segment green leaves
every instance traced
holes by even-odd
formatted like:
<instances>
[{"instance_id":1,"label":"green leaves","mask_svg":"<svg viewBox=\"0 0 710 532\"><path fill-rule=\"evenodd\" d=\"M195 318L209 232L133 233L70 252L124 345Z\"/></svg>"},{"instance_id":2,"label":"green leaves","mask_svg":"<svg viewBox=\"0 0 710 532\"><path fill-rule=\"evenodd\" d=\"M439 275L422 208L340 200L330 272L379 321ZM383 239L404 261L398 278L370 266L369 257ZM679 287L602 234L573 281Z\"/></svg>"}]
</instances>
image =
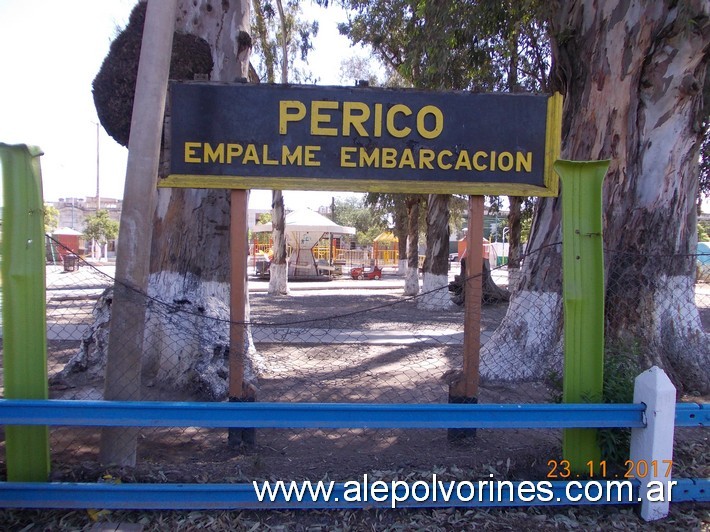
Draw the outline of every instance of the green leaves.
<instances>
[{"instance_id":1,"label":"green leaves","mask_svg":"<svg viewBox=\"0 0 710 532\"><path fill-rule=\"evenodd\" d=\"M95 240L102 244L114 239L118 236L119 224L116 220L111 219L107 210L99 210L96 214L86 217L85 222L85 227L83 235L86 240Z\"/></svg>"}]
</instances>

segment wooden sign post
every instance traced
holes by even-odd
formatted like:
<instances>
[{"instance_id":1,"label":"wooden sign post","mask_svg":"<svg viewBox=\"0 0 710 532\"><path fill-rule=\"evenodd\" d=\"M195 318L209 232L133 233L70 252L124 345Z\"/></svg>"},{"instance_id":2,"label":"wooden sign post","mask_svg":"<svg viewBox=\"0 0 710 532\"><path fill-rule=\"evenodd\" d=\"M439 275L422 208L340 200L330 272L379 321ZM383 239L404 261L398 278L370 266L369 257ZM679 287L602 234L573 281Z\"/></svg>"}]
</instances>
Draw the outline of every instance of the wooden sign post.
<instances>
[{"instance_id":1,"label":"wooden sign post","mask_svg":"<svg viewBox=\"0 0 710 532\"><path fill-rule=\"evenodd\" d=\"M463 358L462 375L449 386L449 403L473 404L478 403L478 395L480 368L480 329L481 315L483 259L482 245L483 233L484 196L469 196L468 205L468 225L465 270L460 273L465 277L465 301ZM448 441L458 441L475 436L476 429L453 428L448 430Z\"/></svg>"},{"instance_id":2,"label":"wooden sign post","mask_svg":"<svg viewBox=\"0 0 710 532\"><path fill-rule=\"evenodd\" d=\"M247 217L248 207L248 192L244 190L232 190L230 200L231 204L230 212L230 323L229 374L228 394L230 402L252 402L256 400L255 391L245 383L244 376L245 361L249 345L247 326L246 304L247 296L248 221ZM233 427L228 430L228 442L230 446L250 445L255 443L255 429L247 427Z\"/></svg>"}]
</instances>

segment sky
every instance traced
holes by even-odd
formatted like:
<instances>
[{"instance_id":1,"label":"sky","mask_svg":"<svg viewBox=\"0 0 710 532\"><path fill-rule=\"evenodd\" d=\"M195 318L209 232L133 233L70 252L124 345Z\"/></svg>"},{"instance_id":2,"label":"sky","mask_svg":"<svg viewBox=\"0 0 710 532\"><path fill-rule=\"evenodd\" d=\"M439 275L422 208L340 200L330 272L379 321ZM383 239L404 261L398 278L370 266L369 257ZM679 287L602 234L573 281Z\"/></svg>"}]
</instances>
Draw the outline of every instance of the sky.
<instances>
[{"instance_id":1,"label":"sky","mask_svg":"<svg viewBox=\"0 0 710 532\"><path fill-rule=\"evenodd\" d=\"M36 145L44 151L41 161L44 201L55 201L60 198L96 196L97 182L100 196L106 198L123 198L127 150L118 144L100 127L97 140L97 118L91 91L91 84L114 38L125 25L136 0L0 0L0 143ZM339 85L340 60L352 55L367 56L361 47L350 48L349 41L337 32L337 23L345 20L345 14L334 6L324 9L307 0L301 3L308 16L319 20L319 33L308 64L321 85ZM286 209L307 206L315 209L322 205L330 205L331 197L344 197L347 193L285 191ZM271 191L251 191L250 207L270 209ZM99 162L97 173L97 150Z\"/></svg>"}]
</instances>

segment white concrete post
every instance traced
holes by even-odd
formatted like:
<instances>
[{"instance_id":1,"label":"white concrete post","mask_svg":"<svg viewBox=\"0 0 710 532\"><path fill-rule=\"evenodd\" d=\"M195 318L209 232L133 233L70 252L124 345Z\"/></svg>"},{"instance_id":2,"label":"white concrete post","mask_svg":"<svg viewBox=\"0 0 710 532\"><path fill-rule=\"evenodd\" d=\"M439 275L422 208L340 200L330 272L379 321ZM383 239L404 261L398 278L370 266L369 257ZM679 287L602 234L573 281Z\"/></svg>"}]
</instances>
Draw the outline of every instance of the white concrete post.
<instances>
[{"instance_id":1,"label":"white concrete post","mask_svg":"<svg viewBox=\"0 0 710 532\"><path fill-rule=\"evenodd\" d=\"M668 377L662 369L655 366L635 378L634 403L642 403L646 405L646 428L632 428L630 454L630 466L641 484L639 494L641 505L640 516L647 521L660 519L668 516L673 482L671 482L676 395L676 390Z\"/></svg>"}]
</instances>

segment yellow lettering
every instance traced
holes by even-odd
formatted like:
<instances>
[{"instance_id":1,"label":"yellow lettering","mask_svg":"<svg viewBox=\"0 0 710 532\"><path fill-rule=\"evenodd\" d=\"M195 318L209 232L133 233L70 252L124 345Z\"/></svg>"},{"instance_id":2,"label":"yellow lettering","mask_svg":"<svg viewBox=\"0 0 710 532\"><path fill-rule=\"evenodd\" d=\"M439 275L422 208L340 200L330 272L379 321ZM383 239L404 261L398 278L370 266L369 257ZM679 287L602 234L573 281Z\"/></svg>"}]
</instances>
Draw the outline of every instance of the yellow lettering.
<instances>
[{"instance_id":1,"label":"yellow lettering","mask_svg":"<svg viewBox=\"0 0 710 532\"><path fill-rule=\"evenodd\" d=\"M440 109L432 105L426 105L417 113L417 130L422 137L428 139L432 139L438 137L443 130L443 114ZM425 117L431 114L434 118L434 128L431 130L427 130L425 126Z\"/></svg>"},{"instance_id":2,"label":"yellow lettering","mask_svg":"<svg viewBox=\"0 0 710 532\"><path fill-rule=\"evenodd\" d=\"M374 127L374 131L373 136L376 137L381 137L382 133L382 104L375 104Z\"/></svg>"},{"instance_id":3,"label":"yellow lettering","mask_svg":"<svg viewBox=\"0 0 710 532\"><path fill-rule=\"evenodd\" d=\"M494 151L492 151L490 155L490 169L491 171L495 171L496 169L496 152Z\"/></svg>"},{"instance_id":4,"label":"yellow lettering","mask_svg":"<svg viewBox=\"0 0 710 532\"><path fill-rule=\"evenodd\" d=\"M444 157L450 157L454 154L449 150L442 150L438 155L437 160L438 166L442 169L447 170L451 168L453 164L449 163L444 163L443 160Z\"/></svg>"},{"instance_id":5,"label":"yellow lettering","mask_svg":"<svg viewBox=\"0 0 710 532\"><path fill-rule=\"evenodd\" d=\"M410 148L406 148L403 152L399 164L398 168L402 168L407 165L409 168L416 169L415 163L412 150Z\"/></svg>"},{"instance_id":6,"label":"yellow lettering","mask_svg":"<svg viewBox=\"0 0 710 532\"><path fill-rule=\"evenodd\" d=\"M185 142L184 149L184 161L187 163L202 163L201 159L195 153L201 146L201 142Z\"/></svg>"},{"instance_id":7,"label":"yellow lettering","mask_svg":"<svg viewBox=\"0 0 710 532\"><path fill-rule=\"evenodd\" d=\"M269 146L265 144L262 147L262 163L265 165L278 165L278 161L274 159L269 159L268 156Z\"/></svg>"},{"instance_id":8,"label":"yellow lettering","mask_svg":"<svg viewBox=\"0 0 710 532\"><path fill-rule=\"evenodd\" d=\"M337 136L338 132L337 128L327 127L322 127L321 124L331 124L331 114L322 113L321 111L331 109L333 110L338 109L339 105L338 101L313 101L311 104L311 127L310 131L312 135L333 136Z\"/></svg>"},{"instance_id":9,"label":"yellow lettering","mask_svg":"<svg viewBox=\"0 0 710 532\"><path fill-rule=\"evenodd\" d=\"M356 130L359 135L365 137L369 136L363 124L366 122L370 115L370 109L365 103L359 102L344 102L343 107L343 136L350 136L351 125ZM353 110L357 112L357 114L353 114Z\"/></svg>"},{"instance_id":10,"label":"yellow lettering","mask_svg":"<svg viewBox=\"0 0 710 532\"><path fill-rule=\"evenodd\" d=\"M207 163L213 162L224 163L224 143L219 143L214 151L212 147L209 143L204 143L204 162Z\"/></svg>"},{"instance_id":11,"label":"yellow lettering","mask_svg":"<svg viewBox=\"0 0 710 532\"><path fill-rule=\"evenodd\" d=\"M516 152L516 172L523 170L529 173L532 172L532 151L525 154L520 152Z\"/></svg>"},{"instance_id":12,"label":"yellow lettering","mask_svg":"<svg viewBox=\"0 0 710 532\"><path fill-rule=\"evenodd\" d=\"M509 152L501 152L498 156L498 165L499 169L503 171L507 171L511 170L514 164L514 160L513 155Z\"/></svg>"},{"instance_id":13,"label":"yellow lettering","mask_svg":"<svg viewBox=\"0 0 710 532\"><path fill-rule=\"evenodd\" d=\"M396 158L397 154L397 150L393 148L382 148L382 168L395 168L397 163Z\"/></svg>"},{"instance_id":14,"label":"yellow lettering","mask_svg":"<svg viewBox=\"0 0 710 532\"><path fill-rule=\"evenodd\" d=\"M472 170L470 159L467 150L462 150L459 154L455 166L455 170L460 170L458 169L464 168L468 170Z\"/></svg>"},{"instance_id":15,"label":"yellow lettering","mask_svg":"<svg viewBox=\"0 0 710 532\"><path fill-rule=\"evenodd\" d=\"M320 166L320 161L317 161L315 158L316 153L320 151L321 147L319 146L305 146L305 166L309 166L316 167Z\"/></svg>"},{"instance_id":16,"label":"yellow lettering","mask_svg":"<svg viewBox=\"0 0 710 532\"><path fill-rule=\"evenodd\" d=\"M419 154L419 169L427 168L428 169L433 170L432 162L435 157L435 152L430 149L420 149Z\"/></svg>"},{"instance_id":17,"label":"yellow lettering","mask_svg":"<svg viewBox=\"0 0 710 532\"><path fill-rule=\"evenodd\" d=\"M243 148L240 144L228 143L227 146L227 151L226 155L228 164L232 164L232 160L236 158L240 157L243 152Z\"/></svg>"},{"instance_id":18,"label":"yellow lettering","mask_svg":"<svg viewBox=\"0 0 710 532\"><path fill-rule=\"evenodd\" d=\"M288 124L290 122L297 122L303 119L306 115L306 110L305 106L302 102L291 100L279 101L280 106L279 123L279 131L281 135L287 134Z\"/></svg>"},{"instance_id":19,"label":"yellow lettering","mask_svg":"<svg viewBox=\"0 0 710 532\"><path fill-rule=\"evenodd\" d=\"M475 170L479 171L483 171L487 170L487 166L485 164L481 164L478 162L480 158L487 158L488 156L485 152L479 151L478 151L474 153L473 158L473 166Z\"/></svg>"},{"instance_id":20,"label":"yellow lettering","mask_svg":"<svg viewBox=\"0 0 710 532\"><path fill-rule=\"evenodd\" d=\"M373 148L372 153L368 155L366 148L360 148L360 152L359 165L361 167L369 166L380 167L380 152L379 148Z\"/></svg>"},{"instance_id":21,"label":"yellow lettering","mask_svg":"<svg viewBox=\"0 0 710 532\"><path fill-rule=\"evenodd\" d=\"M387 130L393 137L399 138L403 138L411 133L411 128L405 127L401 129L397 129L395 126L395 114L401 114L408 116L412 114L412 112L410 108L402 104L395 104L387 112L386 124Z\"/></svg>"},{"instance_id":22,"label":"yellow lettering","mask_svg":"<svg viewBox=\"0 0 710 532\"><path fill-rule=\"evenodd\" d=\"M301 166L303 161L303 151L302 146L298 145L292 153L288 146L282 146L281 164L284 165L288 164L293 165Z\"/></svg>"},{"instance_id":23,"label":"yellow lettering","mask_svg":"<svg viewBox=\"0 0 710 532\"><path fill-rule=\"evenodd\" d=\"M241 164L253 163L258 165L260 162L257 153L256 146L253 144L248 144L246 148L244 157Z\"/></svg>"},{"instance_id":24,"label":"yellow lettering","mask_svg":"<svg viewBox=\"0 0 710 532\"><path fill-rule=\"evenodd\" d=\"M346 168L353 168L357 167L356 163L351 160L351 155L358 149L354 147L341 147L341 157L340 166Z\"/></svg>"}]
</instances>

